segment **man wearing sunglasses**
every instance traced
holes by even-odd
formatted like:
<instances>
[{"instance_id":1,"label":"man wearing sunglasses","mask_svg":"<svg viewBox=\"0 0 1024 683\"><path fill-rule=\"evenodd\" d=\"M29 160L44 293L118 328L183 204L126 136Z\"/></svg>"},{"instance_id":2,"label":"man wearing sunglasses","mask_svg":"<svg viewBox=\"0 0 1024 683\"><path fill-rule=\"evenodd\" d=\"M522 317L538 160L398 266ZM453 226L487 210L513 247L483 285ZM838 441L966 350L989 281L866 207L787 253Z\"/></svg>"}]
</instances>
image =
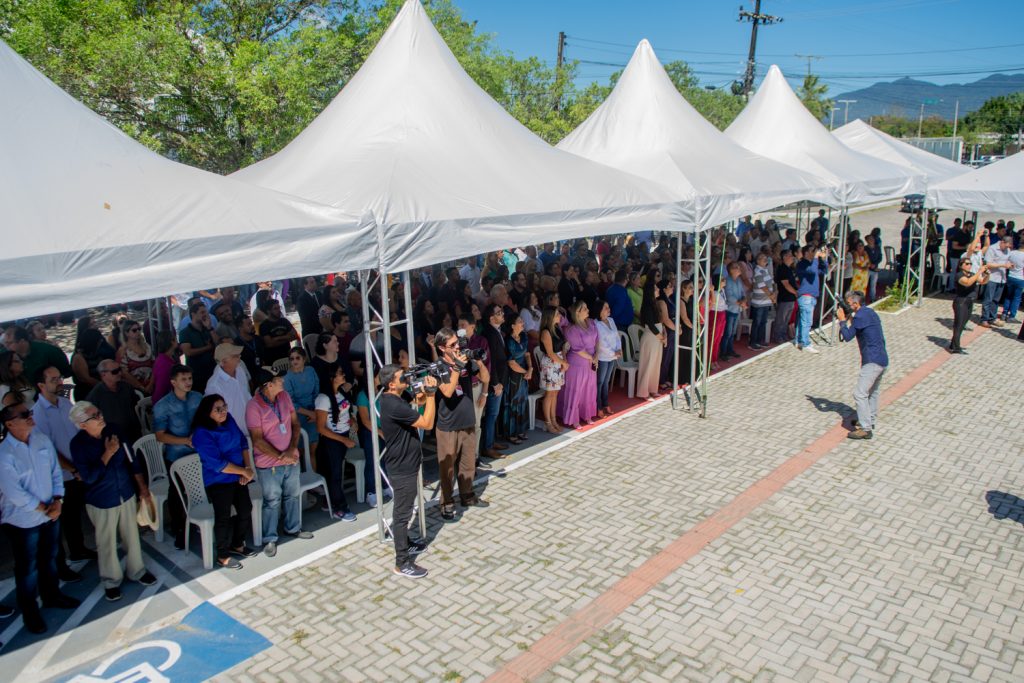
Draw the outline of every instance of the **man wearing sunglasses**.
<instances>
[{"instance_id":1,"label":"man wearing sunglasses","mask_svg":"<svg viewBox=\"0 0 1024 683\"><path fill-rule=\"evenodd\" d=\"M64 594L59 590L57 567L57 553L60 535L59 520L64 492L63 479L53 443L35 427L32 410L22 402L0 409L0 422L7 434L0 444L0 522L10 541L14 556L17 600L27 631L37 634L45 632L47 628L36 599L42 597L44 607L71 609L79 607L80 601Z\"/></svg>"},{"instance_id":2,"label":"man wearing sunglasses","mask_svg":"<svg viewBox=\"0 0 1024 683\"><path fill-rule=\"evenodd\" d=\"M132 444L141 437L141 426L135 409L139 399L137 394L128 383L123 380L121 367L115 360L103 360L98 364L97 369L101 381L89 392L86 399L101 411L109 423L116 426L129 444Z\"/></svg>"}]
</instances>

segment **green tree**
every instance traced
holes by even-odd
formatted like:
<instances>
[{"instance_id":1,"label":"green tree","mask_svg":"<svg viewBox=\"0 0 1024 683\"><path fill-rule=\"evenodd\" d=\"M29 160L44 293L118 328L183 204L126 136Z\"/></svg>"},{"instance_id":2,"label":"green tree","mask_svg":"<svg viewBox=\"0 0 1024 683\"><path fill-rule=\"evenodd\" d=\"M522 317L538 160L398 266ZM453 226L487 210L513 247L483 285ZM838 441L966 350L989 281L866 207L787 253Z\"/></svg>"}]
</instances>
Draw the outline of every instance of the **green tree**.
<instances>
[{"instance_id":1,"label":"green tree","mask_svg":"<svg viewBox=\"0 0 1024 683\"><path fill-rule=\"evenodd\" d=\"M821 83L819 77L810 73L806 75L802 84L798 91L798 95L805 106L817 120L823 120L830 111L833 104L832 100L827 97L828 87L823 83Z\"/></svg>"},{"instance_id":2,"label":"green tree","mask_svg":"<svg viewBox=\"0 0 1024 683\"><path fill-rule=\"evenodd\" d=\"M1012 143L1013 136L1017 136L1018 143L1024 139L1024 92L1018 92L1007 95L990 98L977 110L964 117L964 124L967 129L975 134L992 133L999 135L999 142L1004 147Z\"/></svg>"}]
</instances>

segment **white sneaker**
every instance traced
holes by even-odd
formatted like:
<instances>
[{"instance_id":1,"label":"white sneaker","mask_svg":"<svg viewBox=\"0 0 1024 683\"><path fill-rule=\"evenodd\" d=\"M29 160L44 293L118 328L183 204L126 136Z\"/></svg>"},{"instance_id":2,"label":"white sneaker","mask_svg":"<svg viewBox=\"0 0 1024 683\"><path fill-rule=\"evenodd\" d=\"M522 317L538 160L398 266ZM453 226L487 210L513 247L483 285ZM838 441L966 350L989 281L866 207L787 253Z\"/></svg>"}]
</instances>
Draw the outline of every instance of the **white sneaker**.
<instances>
[{"instance_id":1,"label":"white sneaker","mask_svg":"<svg viewBox=\"0 0 1024 683\"><path fill-rule=\"evenodd\" d=\"M819 352L815 347L811 346L807 346L803 348L803 351L815 354L819 353Z\"/></svg>"},{"instance_id":2,"label":"white sneaker","mask_svg":"<svg viewBox=\"0 0 1024 683\"><path fill-rule=\"evenodd\" d=\"M377 499L375 493L368 493L366 496L366 500L367 504L371 507L376 507L377 503Z\"/></svg>"}]
</instances>

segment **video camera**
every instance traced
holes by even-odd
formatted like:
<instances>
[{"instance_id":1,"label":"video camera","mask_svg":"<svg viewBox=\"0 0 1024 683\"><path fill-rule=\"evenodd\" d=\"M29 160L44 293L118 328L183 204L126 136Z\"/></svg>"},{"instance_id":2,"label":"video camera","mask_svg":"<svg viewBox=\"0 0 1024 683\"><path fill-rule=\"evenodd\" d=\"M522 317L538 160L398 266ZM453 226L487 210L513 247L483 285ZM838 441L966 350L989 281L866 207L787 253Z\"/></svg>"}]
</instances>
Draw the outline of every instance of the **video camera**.
<instances>
[{"instance_id":1,"label":"video camera","mask_svg":"<svg viewBox=\"0 0 1024 683\"><path fill-rule=\"evenodd\" d=\"M469 348L469 342L465 330L461 329L456 332L459 345L460 352L465 355L468 360L479 360L483 359L485 355L485 351L481 349L473 349Z\"/></svg>"},{"instance_id":2,"label":"video camera","mask_svg":"<svg viewBox=\"0 0 1024 683\"><path fill-rule=\"evenodd\" d=\"M436 392L437 386L427 386L424 380L429 376L435 377L439 384L449 382L451 367L443 361L413 365L404 372L401 380L409 385L409 391L414 395L424 392L429 395Z\"/></svg>"}]
</instances>

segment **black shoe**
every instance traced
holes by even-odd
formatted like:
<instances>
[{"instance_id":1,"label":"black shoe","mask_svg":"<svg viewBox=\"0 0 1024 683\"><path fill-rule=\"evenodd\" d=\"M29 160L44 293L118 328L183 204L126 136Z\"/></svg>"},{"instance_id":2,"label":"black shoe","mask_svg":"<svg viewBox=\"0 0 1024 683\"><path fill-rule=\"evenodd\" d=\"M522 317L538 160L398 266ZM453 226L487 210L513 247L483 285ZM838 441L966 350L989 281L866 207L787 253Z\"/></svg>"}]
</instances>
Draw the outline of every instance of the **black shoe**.
<instances>
[{"instance_id":1,"label":"black shoe","mask_svg":"<svg viewBox=\"0 0 1024 683\"><path fill-rule=\"evenodd\" d=\"M182 535L180 536L176 536L174 542L174 547L179 550L185 550L185 543L184 536Z\"/></svg>"},{"instance_id":2,"label":"black shoe","mask_svg":"<svg viewBox=\"0 0 1024 683\"><path fill-rule=\"evenodd\" d=\"M872 432L862 429L858 427L858 428L850 432L847 436L848 439L859 440L868 440L872 438Z\"/></svg>"},{"instance_id":3,"label":"black shoe","mask_svg":"<svg viewBox=\"0 0 1024 683\"><path fill-rule=\"evenodd\" d=\"M455 518L455 513L453 508L449 507L441 507L440 512L442 519L446 521L453 521Z\"/></svg>"},{"instance_id":4,"label":"black shoe","mask_svg":"<svg viewBox=\"0 0 1024 683\"><path fill-rule=\"evenodd\" d=\"M48 608L69 609L74 609L80 606L81 601L70 596L60 593L57 594L57 595L43 601L43 606Z\"/></svg>"},{"instance_id":5,"label":"black shoe","mask_svg":"<svg viewBox=\"0 0 1024 683\"><path fill-rule=\"evenodd\" d=\"M408 543L408 550L407 552L411 555L418 555L424 552L427 548L427 544L419 541L415 541L410 539Z\"/></svg>"},{"instance_id":6,"label":"black shoe","mask_svg":"<svg viewBox=\"0 0 1024 683\"><path fill-rule=\"evenodd\" d=\"M392 570L396 574L407 578L418 579L427 576L428 572L425 568L421 567L410 561L401 567L396 567Z\"/></svg>"},{"instance_id":7,"label":"black shoe","mask_svg":"<svg viewBox=\"0 0 1024 683\"><path fill-rule=\"evenodd\" d=\"M105 598L107 601L114 602L119 600L123 597L120 588L121 587L114 587L110 588L105 588Z\"/></svg>"},{"instance_id":8,"label":"black shoe","mask_svg":"<svg viewBox=\"0 0 1024 683\"><path fill-rule=\"evenodd\" d=\"M65 567L57 572L59 580L65 583L75 583L82 580L81 574L67 567Z\"/></svg>"},{"instance_id":9,"label":"black shoe","mask_svg":"<svg viewBox=\"0 0 1024 683\"><path fill-rule=\"evenodd\" d=\"M256 557L259 553L259 551L255 549L244 545L239 549L233 548L230 549L231 554L241 557L249 558Z\"/></svg>"},{"instance_id":10,"label":"black shoe","mask_svg":"<svg viewBox=\"0 0 1024 683\"><path fill-rule=\"evenodd\" d=\"M7 605L0 604L0 619L10 618L15 613L14 609Z\"/></svg>"},{"instance_id":11,"label":"black shoe","mask_svg":"<svg viewBox=\"0 0 1024 683\"><path fill-rule=\"evenodd\" d=\"M144 586L149 586L153 585L157 583L157 578L153 574L147 571L136 581Z\"/></svg>"},{"instance_id":12,"label":"black shoe","mask_svg":"<svg viewBox=\"0 0 1024 683\"><path fill-rule=\"evenodd\" d=\"M85 548L84 547L80 552L69 556L67 560L74 562L92 560L98 559L98 555L96 551Z\"/></svg>"},{"instance_id":13,"label":"black shoe","mask_svg":"<svg viewBox=\"0 0 1024 683\"><path fill-rule=\"evenodd\" d=\"M23 614L23 621L26 630L34 634L41 634L47 631L46 623L37 609L30 613Z\"/></svg>"}]
</instances>

